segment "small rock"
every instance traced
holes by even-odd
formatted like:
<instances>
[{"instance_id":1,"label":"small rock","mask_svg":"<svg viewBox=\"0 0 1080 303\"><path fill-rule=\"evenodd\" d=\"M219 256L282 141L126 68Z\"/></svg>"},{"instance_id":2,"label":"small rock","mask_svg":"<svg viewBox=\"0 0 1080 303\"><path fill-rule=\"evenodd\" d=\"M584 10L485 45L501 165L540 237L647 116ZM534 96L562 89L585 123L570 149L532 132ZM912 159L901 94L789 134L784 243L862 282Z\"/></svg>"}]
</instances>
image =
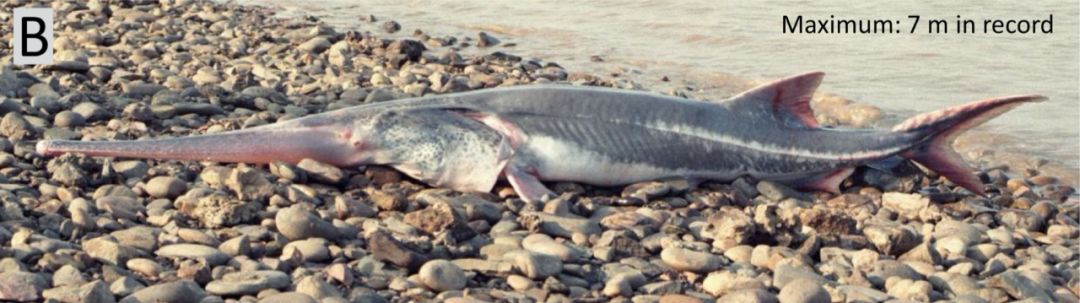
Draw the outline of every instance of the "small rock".
<instances>
[{"instance_id":1,"label":"small rock","mask_svg":"<svg viewBox=\"0 0 1080 303\"><path fill-rule=\"evenodd\" d=\"M278 293L266 296L259 300L258 303L318 303L319 301L310 296L310 295L298 292L285 292L281 293Z\"/></svg>"},{"instance_id":2,"label":"small rock","mask_svg":"<svg viewBox=\"0 0 1080 303\"><path fill-rule=\"evenodd\" d=\"M83 284L87 281L82 275L77 268L69 264L62 267L53 273L53 281L52 285L55 287L66 286L78 286Z\"/></svg>"},{"instance_id":3,"label":"small rock","mask_svg":"<svg viewBox=\"0 0 1080 303\"><path fill-rule=\"evenodd\" d=\"M701 298L688 295L680 294L666 294L661 296L658 303L704 303L711 302L711 300L707 301Z\"/></svg>"},{"instance_id":4,"label":"small rock","mask_svg":"<svg viewBox=\"0 0 1080 303\"><path fill-rule=\"evenodd\" d=\"M159 264L153 260L144 258L135 258L127 261L125 265L126 265L128 269L149 277L156 277L163 271L163 267Z\"/></svg>"},{"instance_id":5,"label":"small rock","mask_svg":"<svg viewBox=\"0 0 1080 303\"><path fill-rule=\"evenodd\" d=\"M821 286L819 281L804 279L798 279L790 282L781 289L778 298L780 303L832 303L830 294Z\"/></svg>"},{"instance_id":6,"label":"small rock","mask_svg":"<svg viewBox=\"0 0 1080 303\"><path fill-rule=\"evenodd\" d=\"M541 234L534 234L527 237L521 241L522 247L527 250L538 253L552 255L564 262L574 262L584 257L584 253L568 245L554 241L549 236Z\"/></svg>"},{"instance_id":7,"label":"small rock","mask_svg":"<svg viewBox=\"0 0 1080 303\"><path fill-rule=\"evenodd\" d=\"M297 167L305 172L307 176L318 182L333 185L340 184L345 178L344 172L340 169L334 166L305 158L298 163Z\"/></svg>"},{"instance_id":8,"label":"small rock","mask_svg":"<svg viewBox=\"0 0 1080 303\"><path fill-rule=\"evenodd\" d=\"M298 49L311 52L317 53L321 53L327 49L331 46L331 42L327 38L319 36L320 37L314 37L298 46Z\"/></svg>"},{"instance_id":9,"label":"small rock","mask_svg":"<svg viewBox=\"0 0 1080 303\"><path fill-rule=\"evenodd\" d=\"M20 114L13 112L8 112L0 121L0 134L11 140L16 141L22 140L34 136L36 132L33 126L24 118Z\"/></svg>"},{"instance_id":10,"label":"small rock","mask_svg":"<svg viewBox=\"0 0 1080 303\"><path fill-rule=\"evenodd\" d=\"M737 274L727 271L715 271L706 276L702 283L702 289L706 292L714 296L719 297L736 290L755 289L764 289L765 285L762 281L755 278L738 276Z\"/></svg>"},{"instance_id":11,"label":"small rock","mask_svg":"<svg viewBox=\"0 0 1080 303\"><path fill-rule=\"evenodd\" d=\"M735 302L758 303L774 303L778 302L776 296L763 289L749 289L747 290L738 290L727 294L717 300L717 302Z\"/></svg>"},{"instance_id":12,"label":"small rock","mask_svg":"<svg viewBox=\"0 0 1080 303\"><path fill-rule=\"evenodd\" d=\"M367 239L370 252L375 259L391 263L400 267L415 270L428 261L428 259L425 255L421 254L406 246L388 233L381 231L376 231L369 235Z\"/></svg>"},{"instance_id":13,"label":"small rock","mask_svg":"<svg viewBox=\"0 0 1080 303\"><path fill-rule=\"evenodd\" d=\"M390 20L383 23L382 27L386 32L391 33L395 33L401 29L401 25L397 22L392 20Z\"/></svg>"},{"instance_id":14,"label":"small rock","mask_svg":"<svg viewBox=\"0 0 1080 303\"><path fill-rule=\"evenodd\" d=\"M282 272L270 270L259 270L261 271L243 272L237 272L225 274L221 279L215 280L207 284L206 290L209 294L225 296L252 295L266 289L283 289L292 285L289 275Z\"/></svg>"},{"instance_id":15,"label":"small rock","mask_svg":"<svg viewBox=\"0 0 1080 303\"><path fill-rule=\"evenodd\" d=\"M909 220L915 220L920 218L920 213L929 206L930 202L929 199L917 194L911 194L895 192L885 192L882 197L882 206L895 212L902 218Z\"/></svg>"},{"instance_id":16,"label":"small rock","mask_svg":"<svg viewBox=\"0 0 1080 303\"><path fill-rule=\"evenodd\" d=\"M532 279L543 279L552 276L561 272L563 268L561 260L556 257L549 255L530 252L522 250L518 250L505 254L504 259L512 262L515 269L523 275Z\"/></svg>"},{"instance_id":17,"label":"small rock","mask_svg":"<svg viewBox=\"0 0 1080 303\"><path fill-rule=\"evenodd\" d=\"M877 247L879 252L889 255L896 256L908 251L921 243L917 233L910 227L895 222L875 220L876 221L868 221L863 228L863 234Z\"/></svg>"},{"instance_id":18,"label":"small rock","mask_svg":"<svg viewBox=\"0 0 1080 303\"><path fill-rule=\"evenodd\" d=\"M131 294L141 289L147 287L136 280L132 278L124 276L112 282L109 286L109 291L115 296L123 297Z\"/></svg>"},{"instance_id":19,"label":"small rock","mask_svg":"<svg viewBox=\"0 0 1080 303\"><path fill-rule=\"evenodd\" d=\"M149 168L147 164L142 161L132 160L130 161L124 161L114 162L112 165L113 170L120 174L125 178L130 179L141 179L147 175Z\"/></svg>"},{"instance_id":20,"label":"small rock","mask_svg":"<svg viewBox=\"0 0 1080 303\"><path fill-rule=\"evenodd\" d=\"M776 268L773 275L773 286L782 289L790 282L802 279L817 281L817 283L822 284L826 283L829 281L823 277L811 268L805 266L799 265L781 263Z\"/></svg>"},{"instance_id":21,"label":"small rock","mask_svg":"<svg viewBox=\"0 0 1080 303\"><path fill-rule=\"evenodd\" d=\"M85 252L91 257L104 263L113 265L124 264L129 259L142 255L142 253L136 249L131 247L120 245L113 237L103 236L84 241L82 247Z\"/></svg>"},{"instance_id":22,"label":"small rock","mask_svg":"<svg viewBox=\"0 0 1080 303\"><path fill-rule=\"evenodd\" d=\"M86 121L84 117L77 113L70 111L61 111L54 116L53 124L58 127L79 127L85 125Z\"/></svg>"},{"instance_id":23,"label":"small rock","mask_svg":"<svg viewBox=\"0 0 1080 303\"><path fill-rule=\"evenodd\" d=\"M330 223L322 220L309 212L298 204L293 206L279 211L275 217L275 223L279 232L287 238L291 240L297 240L309 238L321 238L331 240L338 239L338 230Z\"/></svg>"},{"instance_id":24,"label":"small rock","mask_svg":"<svg viewBox=\"0 0 1080 303\"><path fill-rule=\"evenodd\" d=\"M182 281L169 282L153 285L139 290L126 297L119 301L121 303L181 303L198 302L204 298L206 294L201 287L193 281L187 280L180 280Z\"/></svg>"},{"instance_id":25,"label":"small rock","mask_svg":"<svg viewBox=\"0 0 1080 303\"><path fill-rule=\"evenodd\" d=\"M676 270L700 273L707 273L718 269L722 264L721 259L714 254L703 252L699 252L679 247L673 245L662 250L661 255L661 259L666 264Z\"/></svg>"},{"instance_id":26,"label":"small rock","mask_svg":"<svg viewBox=\"0 0 1080 303\"><path fill-rule=\"evenodd\" d=\"M184 193L187 189L187 183L177 178L169 176L160 176L152 179L146 184L145 189L150 196L156 198L167 198L172 199Z\"/></svg>"},{"instance_id":27,"label":"small rock","mask_svg":"<svg viewBox=\"0 0 1080 303\"><path fill-rule=\"evenodd\" d=\"M198 244L173 244L162 247L155 252L157 256L169 258L180 258L194 260L200 260L212 266L222 265L232 258L216 248Z\"/></svg>"},{"instance_id":28,"label":"small rock","mask_svg":"<svg viewBox=\"0 0 1080 303\"><path fill-rule=\"evenodd\" d=\"M421 282L430 289L437 292L441 292L451 290L462 290L466 285L467 279L465 276L464 271L455 264L445 260L432 260L424 264L420 269L418 273Z\"/></svg>"},{"instance_id":29,"label":"small rock","mask_svg":"<svg viewBox=\"0 0 1080 303\"><path fill-rule=\"evenodd\" d=\"M1009 269L989 279L987 285L1005 290L1011 297L1019 300L1033 298L1038 299L1043 302L1048 302L1053 301L1050 292L1052 290L1041 287L1034 281L1025 276L1019 271Z\"/></svg>"},{"instance_id":30,"label":"small rock","mask_svg":"<svg viewBox=\"0 0 1080 303\"><path fill-rule=\"evenodd\" d=\"M323 262L331 260L331 253L328 247L329 243L325 239L317 238L309 238L309 239L293 241L285 245L282 256L286 257L290 257L296 254L299 254L304 262Z\"/></svg>"},{"instance_id":31,"label":"small rock","mask_svg":"<svg viewBox=\"0 0 1080 303\"><path fill-rule=\"evenodd\" d=\"M230 256L234 256L247 255L251 250L251 242L247 236L237 236L222 243L218 248L222 252Z\"/></svg>"},{"instance_id":32,"label":"small rock","mask_svg":"<svg viewBox=\"0 0 1080 303\"><path fill-rule=\"evenodd\" d=\"M46 290L41 295L47 299L63 302L100 302L105 303L116 302L115 298L108 288L105 283L100 280L96 280L89 283L86 283L80 286L74 286L58 287Z\"/></svg>"},{"instance_id":33,"label":"small rock","mask_svg":"<svg viewBox=\"0 0 1080 303\"><path fill-rule=\"evenodd\" d=\"M508 285L513 289L519 291L524 291L532 288L536 285L532 280L526 277L514 274L507 277L506 280Z\"/></svg>"},{"instance_id":34,"label":"small rock","mask_svg":"<svg viewBox=\"0 0 1080 303\"><path fill-rule=\"evenodd\" d=\"M455 239L462 240L466 240L477 234L468 225L464 216L457 211L446 202L439 202L425 209L411 212L405 215L404 222L432 235L447 231Z\"/></svg>"},{"instance_id":35,"label":"small rock","mask_svg":"<svg viewBox=\"0 0 1080 303\"><path fill-rule=\"evenodd\" d=\"M598 234L602 231L598 222L594 220L569 217L536 212L531 212L523 216L522 221L530 231L539 232L553 236L568 238L572 237L576 233L587 235Z\"/></svg>"},{"instance_id":36,"label":"small rock","mask_svg":"<svg viewBox=\"0 0 1080 303\"><path fill-rule=\"evenodd\" d=\"M708 222L714 239L714 246L728 248L744 243L756 230L756 226L752 218L741 210L733 207L723 207L709 218Z\"/></svg>"},{"instance_id":37,"label":"small rock","mask_svg":"<svg viewBox=\"0 0 1080 303\"><path fill-rule=\"evenodd\" d=\"M885 286L885 285L889 278L897 277L909 280L922 280L923 276L907 265L898 261L892 260L878 260L873 266L866 278L873 284L876 286Z\"/></svg>"},{"instance_id":38,"label":"small rock","mask_svg":"<svg viewBox=\"0 0 1080 303\"><path fill-rule=\"evenodd\" d=\"M930 291L932 291L932 286L929 282L920 280L911 280L898 277L890 277L887 281L885 285L888 294L903 300L910 300L924 302L930 301Z\"/></svg>"},{"instance_id":39,"label":"small rock","mask_svg":"<svg viewBox=\"0 0 1080 303\"><path fill-rule=\"evenodd\" d=\"M323 277L312 275L314 276L308 276L302 279L295 287L296 292L299 293L305 294L317 300L322 300L343 299L343 298L339 291L328 283Z\"/></svg>"},{"instance_id":40,"label":"small rock","mask_svg":"<svg viewBox=\"0 0 1080 303\"><path fill-rule=\"evenodd\" d=\"M480 32L478 35L477 46L480 47L489 47L497 45L501 42L497 39L484 32Z\"/></svg>"},{"instance_id":41,"label":"small rock","mask_svg":"<svg viewBox=\"0 0 1080 303\"><path fill-rule=\"evenodd\" d=\"M20 302L37 301L42 299L41 295L44 289L48 286L48 282L43 276L38 274L18 271L0 272L0 300L7 300Z\"/></svg>"}]
</instances>

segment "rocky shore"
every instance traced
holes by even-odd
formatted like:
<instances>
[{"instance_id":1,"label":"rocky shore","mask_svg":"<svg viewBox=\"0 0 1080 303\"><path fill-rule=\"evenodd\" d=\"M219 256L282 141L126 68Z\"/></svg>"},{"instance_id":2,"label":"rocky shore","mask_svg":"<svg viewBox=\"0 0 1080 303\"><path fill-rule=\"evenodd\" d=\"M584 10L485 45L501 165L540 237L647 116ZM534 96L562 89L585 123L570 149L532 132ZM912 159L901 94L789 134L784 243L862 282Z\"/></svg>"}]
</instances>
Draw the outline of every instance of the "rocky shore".
<instances>
[{"instance_id":1,"label":"rocky shore","mask_svg":"<svg viewBox=\"0 0 1080 303\"><path fill-rule=\"evenodd\" d=\"M0 301L39 302L516 302L1007 302L1077 302L1080 291L1078 248L1080 201L1071 183L1037 170L986 166L978 175L988 186L989 197L973 196L910 163L890 172L862 168L844 184L845 194L801 193L775 183L745 179L692 187L684 180L647 182L614 189L567 183L553 184L560 197L541 203L524 203L504 184L490 194L466 194L426 187L384 167L336 167L312 161L262 166L189 162L90 158L70 155L47 159L33 153L39 139L109 140L192 135L251 127L349 106L415 96L542 82L636 88L642 85L613 76L574 73L554 63L510 55L493 36L439 37L417 32L409 39L386 39L375 33L334 29L313 18L277 19L268 9L190 0L56 1L39 4L16 0L3 3L0 21L10 23L11 8L43 4L55 9L56 61L50 66L9 66L11 33L4 30L0 60L0 203ZM813 101L823 124L859 125L882 114L879 110L824 94ZM365 16L384 31L401 30L396 22ZM461 54L476 47L481 55Z\"/></svg>"}]
</instances>

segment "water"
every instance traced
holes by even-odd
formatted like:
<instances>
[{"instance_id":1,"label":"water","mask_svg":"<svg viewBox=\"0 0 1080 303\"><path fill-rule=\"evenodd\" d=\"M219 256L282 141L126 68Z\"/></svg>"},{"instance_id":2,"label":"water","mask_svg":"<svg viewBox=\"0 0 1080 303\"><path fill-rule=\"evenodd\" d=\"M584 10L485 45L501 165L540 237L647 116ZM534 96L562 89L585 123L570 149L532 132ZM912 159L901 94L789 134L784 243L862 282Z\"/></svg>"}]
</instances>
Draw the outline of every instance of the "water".
<instances>
[{"instance_id":1,"label":"water","mask_svg":"<svg viewBox=\"0 0 1080 303\"><path fill-rule=\"evenodd\" d=\"M701 97L720 98L732 94L731 88L718 84L733 79L767 80L813 69L828 73L821 89L880 107L899 117L995 96L1036 93L1048 96L1051 101L1023 106L981 127L971 142L983 142L995 149L1031 154L1060 161L1074 171L1080 166L1080 38L1076 16L1080 15L1076 1L1062 0L1040 1L1036 4L1010 1L940 1L933 3L901 3L897 1L714 1L710 0L584 1L504 1L470 0L443 2L408 0L312 1L284 3L266 0L243 0L239 3L280 7L282 16L313 15L337 27L379 32L383 20L397 20L404 28L396 36L409 36L415 28L434 36L474 36L482 30L516 46L482 51L503 50L514 54L557 62L570 70L604 74L617 73L661 92L675 86L692 86ZM782 35L782 15L811 17L900 20L903 34L865 35ZM981 33L982 19L1045 19L1053 13L1053 34L1001 35ZM952 28L957 15L976 21L980 34L908 34L912 14L921 15L921 31L929 19L946 19ZM381 19L373 25L360 20L370 13ZM591 62L591 56L600 56L605 62ZM669 77L672 82L660 82L661 75Z\"/></svg>"}]
</instances>

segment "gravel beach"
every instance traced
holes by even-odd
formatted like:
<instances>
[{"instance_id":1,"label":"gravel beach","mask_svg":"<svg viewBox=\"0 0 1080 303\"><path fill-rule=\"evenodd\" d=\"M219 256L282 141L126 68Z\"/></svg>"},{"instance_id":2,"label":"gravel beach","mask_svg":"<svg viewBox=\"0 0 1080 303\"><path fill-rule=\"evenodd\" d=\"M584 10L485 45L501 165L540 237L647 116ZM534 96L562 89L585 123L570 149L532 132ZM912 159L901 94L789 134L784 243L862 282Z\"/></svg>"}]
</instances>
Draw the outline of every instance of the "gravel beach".
<instances>
[{"instance_id":1,"label":"gravel beach","mask_svg":"<svg viewBox=\"0 0 1080 303\"><path fill-rule=\"evenodd\" d=\"M354 32L330 27L313 18L276 19L269 9L194 0L112 1L49 1L55 11L56 55L52 66L11 66L10 29L4 29L0 50L0 270L0 301L47 302L685 302L1077 302L1080 291L1080 201L1073 179L1030 168L984 165L978 175L987 186L988 197L978 197L913 164L902 164L890 173L862 167L844 183L844 194L803 193L773 182L742 179L693 187L685 180L653 181L613 189L570 183L551 184L559 196L541 203L524 203L503 183L490 194L462 193L427 187L385 167L336 167L313 161L256 165L92 158L73 154L48 159L34 153L34 143L42 139L119 140L183 136L246 128L366 103L502 86L552 82L646 90L646 86L614 76L571 72L552 62L516 56L493 35L442 37L415 32L411 38L383 39L379 34L401 30L401 24L374 16L356 16L378 26L382 32ZM884 116L880 109L821 93L812 101L822 124L865 127ZM11 9L34 4L25 1L6 1L0 9L0 22L11 23ZM693 93L675 89L664 93L687 97Z\"/></svg>"}]
</instances>

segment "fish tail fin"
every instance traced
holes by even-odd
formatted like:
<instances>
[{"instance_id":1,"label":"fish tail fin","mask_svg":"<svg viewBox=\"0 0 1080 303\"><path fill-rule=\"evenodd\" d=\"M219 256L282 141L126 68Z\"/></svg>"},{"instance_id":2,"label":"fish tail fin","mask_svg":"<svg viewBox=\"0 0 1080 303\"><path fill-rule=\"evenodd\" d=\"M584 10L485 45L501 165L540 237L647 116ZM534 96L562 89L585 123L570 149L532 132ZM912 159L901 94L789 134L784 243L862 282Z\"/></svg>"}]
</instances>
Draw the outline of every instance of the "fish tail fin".
<instances>
[{"instance_id":1,"label":"fish tail fin","mask_svg":"<svg viewBox=\"0 0 1080 303\"><path fill-rule=\"evenodd\" d=\"M984 187L973 171L952 146L958 135L969 129L982 124L1024 103L1043 101L1045 97L1037 95L1023 95L982 100L921 114L908 119L895 126L891 131L898 132L914 132L920 134L921 142L901 155L913 160L945 177L952 182L979 195L985 195Z\"/></svg>"}]
</instances>

